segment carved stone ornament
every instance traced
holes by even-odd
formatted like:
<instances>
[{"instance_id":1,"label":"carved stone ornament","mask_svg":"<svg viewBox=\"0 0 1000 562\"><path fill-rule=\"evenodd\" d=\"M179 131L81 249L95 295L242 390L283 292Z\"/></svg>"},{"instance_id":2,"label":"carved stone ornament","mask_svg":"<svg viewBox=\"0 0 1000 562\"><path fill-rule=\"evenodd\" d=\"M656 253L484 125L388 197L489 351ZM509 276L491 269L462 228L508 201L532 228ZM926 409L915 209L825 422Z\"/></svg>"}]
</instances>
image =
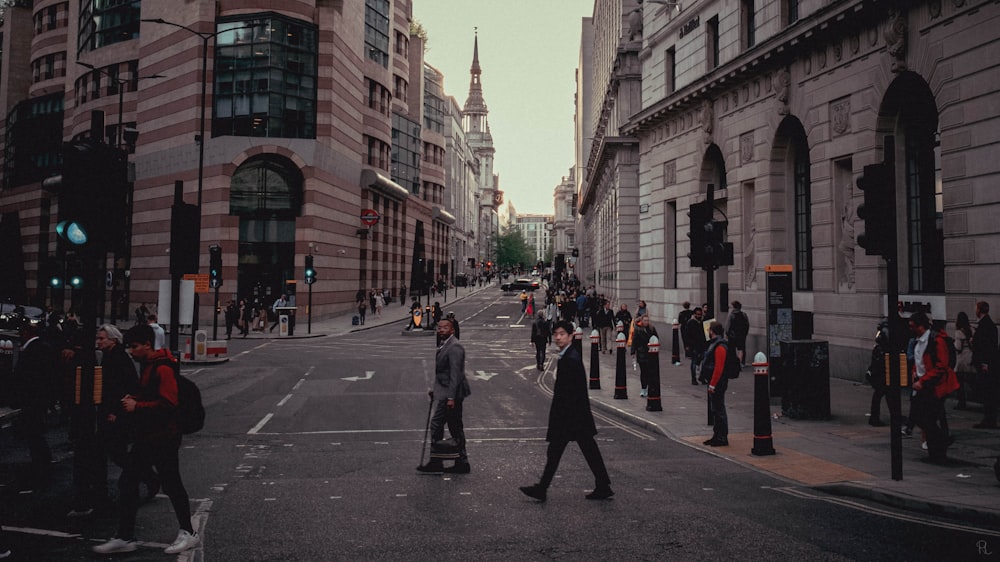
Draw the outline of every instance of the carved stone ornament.
<instances>
[{"instance_id":1,"label":"carved stone ornament","mask_svg":"<svg viewBox=\"0 0 1000 562\"><path fill-rule=\"evenodd\" d=\"M850 98L833 102L830 107L830 117L833 131L838 137L850 131Z\"/></svg>"},{"instance_id":2,"label":"carved stone ornament","mask_svg":"<svg viewBox=\"0 0 1000 562\"><path fill-rule=\"evenodd\" d=\"M671 160L671 161L664 163L663 173L665 186L676 185L676 160Z\"/></svg>"},{"instance_id":3,"label":"carved stone ornament","mask_svg":"<svg viewBox=\"0 0 1000 562\"><path fill-rule=\"evenodd\" d=\"M704 136L704 141L709 145L712 141L712 136L714 128L714 111L713 104L711 100L706 99L702 101L700 116L700 124L701 124Z\"/></svg>"},{"instance_id":4,"label":"carved stone ornament","mask_svg":"<svg viewBox=\"0 0 1000 562\"><path fill-rule=\"evenodd\" d=\"M774 77L774 87L777 105L779 114L784 115L789 114L789 104L791 77L787 69L780 69Z\"/></svg>"},{"instance_id":5,"label":"carved stone ornament","mask_svg":"<svg viewBox=\"0 0 1000 562\"><path fill-rule=\"evenodd\" d=\"M860 36L856 33L851 35L849 39L851 52L855 55L859 53L860 47Z\"/></svg>"},{"instance_id":6,"label":"carved stone ornament","mask_svg":"<svg viewBox=\"0 0 1000 562\"><path fill-rule=\"evenodd\" d=\"M889 13L889 19L888 23L884 29L883 34L887 47L887 52L892 59L891 67L891 71L897 73L907 69L905 58L907 50L907 23L901 11L897 9L892 9Z\"/></svg>"},{"instance_id":7,"label":"carved stone ornament","mask_svg":"<svg viewBox=\"0 0 1000 562\"><path fill-rule=\"evenodd\" d=\"M932 19L936 19L941 16L942 10L942 4L941 0L931 0L928 5L929 12Z\"/></svg>"},{"instance_id":8,"label":"carved stone ornament","mask_svg":"<svg viewBox=\"0 0 1000 562\"><path fill-rule=\"evenodd\" d=\"M833 44L833 54L835 61L840 62L843 56L843 46L839 40Z\"/></svg>"},{"instance_id":9,"label":"carved stone ornament","mask_svg":"<svg viewBox=\"0 0 1000 562\"><path fill-rule=\"evenodd\" d=\"M740 136L740 153L741 161L744 165L753 161L754 147L754 136L753 131L746 132Z\"/></svg>"},{"instance_id":10,"label":"carved stone ornament","mask_svg":"<svg viewBox=\"0 0 1000 562\"><path fill-rule=\"evenodd\" d=\"M965 5L966 1L967 0L953 0L955 7L961 7Z\"/></svg>"}]
</instances>

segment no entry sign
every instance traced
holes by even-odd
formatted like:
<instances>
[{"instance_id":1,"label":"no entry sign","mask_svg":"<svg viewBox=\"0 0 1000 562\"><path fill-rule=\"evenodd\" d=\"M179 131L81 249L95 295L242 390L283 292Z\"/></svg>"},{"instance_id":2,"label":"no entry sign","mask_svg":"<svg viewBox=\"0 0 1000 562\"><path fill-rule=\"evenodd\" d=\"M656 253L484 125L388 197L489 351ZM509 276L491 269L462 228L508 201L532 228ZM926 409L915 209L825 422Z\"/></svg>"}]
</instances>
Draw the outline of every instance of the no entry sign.
<instances>
[{"instance_id":1,"label":"no entry sign","mask_svg":"<svg viewBox=\"0 0 1000 562\"><path fill-rule=\"evenodd\" d=\"M372 226L378 223L380 217L378 212L372 209L363 209L360 216L362 223L368 226Z\"/></svg>"}]
</instances>

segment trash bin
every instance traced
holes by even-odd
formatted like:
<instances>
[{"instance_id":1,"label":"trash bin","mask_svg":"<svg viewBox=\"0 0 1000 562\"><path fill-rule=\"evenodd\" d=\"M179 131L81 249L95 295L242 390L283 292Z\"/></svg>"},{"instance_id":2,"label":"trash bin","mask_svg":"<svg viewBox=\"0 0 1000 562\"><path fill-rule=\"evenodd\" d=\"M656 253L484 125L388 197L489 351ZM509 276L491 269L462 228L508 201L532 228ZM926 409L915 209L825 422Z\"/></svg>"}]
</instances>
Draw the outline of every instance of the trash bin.
<instances>
[{"instance_id":1,"label":"trash bin","mask_svg":"<svg viewBox=\"0 0 1000 562\"><path fill-rule=\"evenodd\" d=\"M788 417L794 419L827 419L831 417L830 398L829 342L813 340L780 341L781 353L781 376L783 385L782 402L782 412Z\"/></svg>"}]
</instances>

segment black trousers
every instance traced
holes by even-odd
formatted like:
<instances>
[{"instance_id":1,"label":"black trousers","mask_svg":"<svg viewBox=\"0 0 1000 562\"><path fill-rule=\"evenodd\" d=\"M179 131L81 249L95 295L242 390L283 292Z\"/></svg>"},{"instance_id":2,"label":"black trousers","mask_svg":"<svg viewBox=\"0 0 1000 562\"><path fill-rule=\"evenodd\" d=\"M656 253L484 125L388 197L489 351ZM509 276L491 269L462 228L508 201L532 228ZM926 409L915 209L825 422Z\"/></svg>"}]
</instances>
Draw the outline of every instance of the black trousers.
<instances>
[{"instance_id":1,"label":"black trousers","mask_svg":"<svg viewBox=\"0 0 1000 562\"><path fill-rule=\"evenodd\" d=\"M119 527L117 537L126 540L134 539L136 516L140 505L139 490L140 481L144 475L148 474L150 465L155 468L161 480L162 490L170 499L180 528L192 532L191 518L189 497L183 485L179 469L179 450L181 442L181 435L171 437L136 440L126 458L119 481L120 498L119 502L120 512Z\"/></svg>"},{"instance_id":2,"label":"black trousers","mask_svg":"<svg viewBox=\"0 0 1000 562\"><path fill-rule=\"evenodd\" d=\"M611 481L598 446L593 437L576 440L595 478L595 487L609 486ZM553 479L565 449L569 442L568 440L561 439L549 441L546 464L539 484L545 488L549 487Z\"/></svg>"},{"instance_id":3,"label":"black trousers","mask_svg":"<svg viewBox=\"0 0 1000 562\"><path fill-rule=\"evenodd\" d=\"M463 400L455 400L454 408L448 408L446 400L437 400L430 424L430 430L432 441L443 440L445 424L450 434L458 443L460 456L457 462L462 463L468 462L467 458L463 419Z\"/></svg>"},{"instance_id":4,"label":"black trousers","mask_svg":"<svg viewBox=\"0 0 1000 562\"><path fill-rule=\"evenodd\" d=\"M946 422L942 423L943 400L936 397L932 389L922 389L912 397L910 418L913 425L922 429L926 435L929 457L934 458L944 458L947 447L948 433Z\"/></svg>"},{"instance_id":5,"label":"black trousers","mask_svg":"<svg viewBox=\"0 0 1000 562\"><path fill-rule=\"evenodd\" d=\"M536 363L538 367L542 367L545 361L546 355L546 349L547 343L544 341L536 341L532 343L534 343L536 350Z\"/></svg>"}]
</instances>

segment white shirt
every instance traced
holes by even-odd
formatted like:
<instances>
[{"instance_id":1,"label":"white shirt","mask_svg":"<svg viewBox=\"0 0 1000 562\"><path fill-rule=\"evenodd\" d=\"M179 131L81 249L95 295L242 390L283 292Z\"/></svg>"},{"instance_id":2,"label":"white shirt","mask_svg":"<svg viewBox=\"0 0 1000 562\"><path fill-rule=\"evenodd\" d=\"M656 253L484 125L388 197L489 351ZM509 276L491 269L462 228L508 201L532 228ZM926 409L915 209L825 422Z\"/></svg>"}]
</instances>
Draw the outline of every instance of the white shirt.
<instances>
[{"instance_id":1,"label":"white shirt","mask_svg":"<svg viewBox=\"0 0 1000 562\"><path fill-rule=\"evenodd\" d=\"M928 328L920 337L916 339L914 350L915 375L918 379L925 374L925 366L923 360L923 356L929 343L930 331Z\"/></svg>"}]
</instances>

